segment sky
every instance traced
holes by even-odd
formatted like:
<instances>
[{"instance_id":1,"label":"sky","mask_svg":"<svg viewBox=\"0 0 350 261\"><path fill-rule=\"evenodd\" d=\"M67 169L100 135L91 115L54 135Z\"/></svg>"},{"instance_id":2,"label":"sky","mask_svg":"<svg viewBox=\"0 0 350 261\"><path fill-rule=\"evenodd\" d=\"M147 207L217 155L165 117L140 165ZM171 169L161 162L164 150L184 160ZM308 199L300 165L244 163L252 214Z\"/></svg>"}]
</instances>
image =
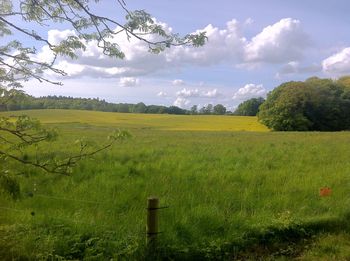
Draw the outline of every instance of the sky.
<instances>
[{"instance_id":1,"label":"sky","mask_svg":"<svg viewBox=\"0 0 350 261\"><path fill-rule=\"evenodd\" d=\"M32 80L25 83L25 90L33 96L56 95L105 99L110 102L136 103L143 102L147 104L174 105L184 108L189 108L193 105L204 106L208 104L222 104L232 110L241 102L253 97L266 97L267 93L283 82L294 80L304 80L313 76L328 78L336 78L350 73L350 36L349 32L350 16L350 2L346 0L305 0L301 1L289 0L247 0L243 1L225 0L212 1L194 0L158 0L146 1L126 0L127 7L131 10L144 9L168 30L179 33L183 35L198 31L206 31L208 41L205 46L198 48L184 46L171 48L158 55L149 53L145 45L135 39L127 41L124 36L119 36L115 39L120 45L126 56L124 60L115 60L103 56L93 43L89 44L86 51L79 51L77 60L61 57L55 64L69 74L64 78L58 78L54 75L46 75L63 82L64 86L54 86ZM92 6L93 11L119 20L124 14L114 0L103 0L97 5ZM41 34L56 42L73 33L64 25L54 25L47 28L34 28ZM39 46L38 58L44 60L49 56L47 47ZM20 39L26 40L19 35Z\"/></svg>"}]
</instances>

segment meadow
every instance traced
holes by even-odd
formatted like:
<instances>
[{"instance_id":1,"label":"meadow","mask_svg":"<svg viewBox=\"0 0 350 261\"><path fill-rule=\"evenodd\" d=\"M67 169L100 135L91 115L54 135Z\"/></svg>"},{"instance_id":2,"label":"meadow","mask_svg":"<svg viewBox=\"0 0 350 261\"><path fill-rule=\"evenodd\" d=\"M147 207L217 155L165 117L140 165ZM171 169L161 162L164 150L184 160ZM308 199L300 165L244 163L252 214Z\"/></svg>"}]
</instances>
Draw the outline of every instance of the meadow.
<instances>
[{"instance_id":1,"label":"meadow","mask_svg":"<svg viewBox=\"0 0 350 261\"><path fill-rule=\"evenodd\" d=\"M16 178L21 187L20 197L14 200L5 193L0 194L0 256L2 260L143 260L150 256L145 247L145 237L146 199L152 195L160 197L161 205L169 207L160 211L160 251L150 259L177 260L285 259L298 258L302 260L347 260L350 256L350 160L350 132L271 132L253 117L125 114L82 111L54 110L32 110L24 113L41 120L46 127L59 129L60 138L52 144L44 144L44 148L60 153L70 153L74 151L74 140L84 137L97 146L103 143L107 135L117 128L130 131L132 138L118 143L111 149L81 162L69 177L49 174L18 165ZM319 189L326 186L332 188L332 195L320 198ZM23 112L7 112L0 115L15 116Z\"/></svg>"}]
</instances>

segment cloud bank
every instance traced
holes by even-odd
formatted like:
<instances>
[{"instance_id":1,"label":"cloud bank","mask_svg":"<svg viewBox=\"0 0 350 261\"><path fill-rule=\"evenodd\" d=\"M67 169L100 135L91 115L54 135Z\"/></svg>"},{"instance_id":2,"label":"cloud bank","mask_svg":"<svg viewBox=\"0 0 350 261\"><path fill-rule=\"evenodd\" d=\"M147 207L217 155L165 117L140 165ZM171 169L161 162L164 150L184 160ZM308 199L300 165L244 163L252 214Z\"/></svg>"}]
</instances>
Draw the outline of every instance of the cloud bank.
<instances>
[{"instance_id":1,"label":"cloud bank","mask_svg":"<svg viewBox=\"0 0 350 261\"><path fill-rule=\"evenodd\" d=\"M80 57L74 61L60 56L57 62L57 67L66 71L71 78L86 76L101 78L137 77L163 71L167 71L188 66L209 66L224 63L233 65L254 66L261 64L285 64L291 61L296 61L302 58L305 49L309 44L309 38L303 30L301 21L290 18L284 18L274 24L268 26L249 40L242 33L245 23L241 24L236 20L227 21L225 28L219 28L210 24L196 32L206 31L208 42L202 47L196 48L185 46L172 47L157 55L150 53L147 44L132 37L129 41L124 34L118 34L111 40L119 45L126 58L122 60L113 59L104 55L94 41L86 43L86 50L78 50L76 54ZM67 30L50 30L47 38L55 44L70 35L75 35L75 31ZM38 55L38 59L46 59L52 57L48 47L44 46ZM156 41L158 36L147 34L146 38L151 41ZM181 80L174 80L173 85L179 86L185 83ZM167 32L173 30L167 25L162 23Z\"/></svg>"}]
</instances>

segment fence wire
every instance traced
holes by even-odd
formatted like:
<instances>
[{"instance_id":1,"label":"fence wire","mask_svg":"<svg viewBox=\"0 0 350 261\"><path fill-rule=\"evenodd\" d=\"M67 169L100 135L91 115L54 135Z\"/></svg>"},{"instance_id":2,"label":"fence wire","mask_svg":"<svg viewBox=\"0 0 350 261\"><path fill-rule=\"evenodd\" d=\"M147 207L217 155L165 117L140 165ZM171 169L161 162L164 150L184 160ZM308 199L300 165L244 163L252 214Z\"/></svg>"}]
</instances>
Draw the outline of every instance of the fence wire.
<instances>
[{"instance_id":1,"label":"fence wire","mask_svg":"<svg viewBox=\"0 0 350 261\"><path fill-rule=\"evenodd\" d=\"M35 194L32 196L39 197L50 199L59 200L72 201L84 203L97 204L95 205L103 204L107 204L106 202L102 202L86 200L76 199L60 197L55 197L42 194Z\"/></svg>"}]
</instances>

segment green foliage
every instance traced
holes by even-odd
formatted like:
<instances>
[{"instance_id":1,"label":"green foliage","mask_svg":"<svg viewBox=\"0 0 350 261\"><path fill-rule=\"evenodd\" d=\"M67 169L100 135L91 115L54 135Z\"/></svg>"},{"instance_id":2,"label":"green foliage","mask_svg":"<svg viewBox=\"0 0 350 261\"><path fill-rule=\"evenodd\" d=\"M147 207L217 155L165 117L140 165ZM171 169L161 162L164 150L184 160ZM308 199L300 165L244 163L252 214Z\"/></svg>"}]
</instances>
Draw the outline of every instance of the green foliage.
<instances>
[{"instance_id":1,"label":"green foliage","mask_svg":"<svg viewBox=\"0 0 350 261\"><path fill-rule=\"evenodd\" d=\"M11 98L7 99L3 98L3 104L0 108L0 110L5 111L27 110L34 109L68 109L102 111L108 112L137 113L150 113L154 114L163 113L167 113L168 107L164 106L154 105L150 105L148 106L143 103L134 104L122 103L118 103L118 104L106 102L105 100L101 100L97 98L92 99L90 98L78 98L59 96L51 96L35 98L35 97L27 95L22 92L20 96L18 90L12 90L7 93L14 93Z\"/></svg>"},{"instance_id":2,"label":"green foliage","mask_svg":"<svg viewBox=\"0 0 350 261\"><path fill-rule=\"evenodd\" d=\"M274 130L283 131L333 131L346 130L350 129L350 89L344 86L341 79L339 82L328 79L320 79L315 77L309 79L304 82L288 82L281 85L268 94L267 100L260 106L259 120L268 127Z\"/></svg>"},{"instance_id":3,"label":"green foliage","mask_svg":"<svg viewBox=\"0 0 350 261\"><path fill-rule=\"evenodd\" d=\"M342 76L344 77L340 77L337 81L337 83L343 85L345 89L346 88L348 90L350 90L350 76Z\"/></svg>"},{"instance_id":4,"label":"green foliage","mask_svg":"<svg viewBox=\"0 0 350 261\"><path fill-rule=\"evenodd\" d=\"M142 102L136 104L124 103L119 103L117 104L104 101L97 98L77 98L61 96L49 96L37 98L26 94L17 90L13 90L9 91L3 90L6 94L8 98L3 97L3 103L0 107L0 111L13 111L20 110L43 109L64 109L87 110L111 112L134 113L139 113L162 114L166 113L171 114L209 114L222 115L226 113L226 109L222 104L218 104L213 107L211 104L198 111L198 106L194 105L190 110L182 109L175 106L147 105ZM0 102L1 100L1 88L0 90Z\"/></svg>"},{"instance_id":5,"label":"green foliage","mask_svg":"<svg viewBox=\"0 0 350 261\"><path fill-rule=\"evenodd\" d=\"M193 116L194 115L198 113L198 106L197 105L193 105L190 110L190 112Z\"/></svg>"},{"instance_id":6,"label":"green foliage","mask_svg":"<svg viewBox=\"0 0 350 261\"><path fill-rule=\"evenodd\" d=\"M208 104L208 105L202 107L199 111L200 114L205 114L207 115L212 114L213 110L213 106L212 104Z\"/></svg>"},{"instance_id":7,"label":"green foliage","mask_svg":"<svg viewBox=\"0 0 350 261\"><path fill-rule=\"evenodd\" d=\"M169 114L186 114L186 110L180 108L176 106L171 106L167 108L166 112Z\"/></svg>"},{"instance_id":8,"label":"green foliage","mask_svg":"<svg viewBox=\"0 0 350 261\"><path fill-rule=\"evenodd\" d=\"M265 101L265 99L261 97L257 98L252 98L243 102L242 103L238 105L237 109L235 110L233 114L235 115L244 116L256 116L259 110L260 105Z\"/></svg>"},{"instance_id":9,"label":"green foliage","mask_svg":"<svg viewBox=\"0 0 350 261\"><path fill-rule=\"evenodd\" d=\"M213 109L213 114L220 115L224 115L226 113L226 109L222 104L218 104L214 106Z\"/></svg>"},{"instance_id":10,"label":"green foliage","mask_svg":"<svg viewBox=\"0 0 350 261\"><path fill-rule=\"evenodd\" d=\"M147 106L143 103L141 102L137 104L133 107L133 111L131 112L140 113L145 113L147 109Z\"/></svg>"},{"instance_id":11,"label":"green foliage","mask_svg":"<svg viewBox=\"0 0 350 261\"><path fill-rule=\"evenodd\" d=\"M160 114L167 113L168 108L166 106L154 105L149 105L148 107L147 105L146 113L155 114Z\"/></svg>"}]
</instances>

